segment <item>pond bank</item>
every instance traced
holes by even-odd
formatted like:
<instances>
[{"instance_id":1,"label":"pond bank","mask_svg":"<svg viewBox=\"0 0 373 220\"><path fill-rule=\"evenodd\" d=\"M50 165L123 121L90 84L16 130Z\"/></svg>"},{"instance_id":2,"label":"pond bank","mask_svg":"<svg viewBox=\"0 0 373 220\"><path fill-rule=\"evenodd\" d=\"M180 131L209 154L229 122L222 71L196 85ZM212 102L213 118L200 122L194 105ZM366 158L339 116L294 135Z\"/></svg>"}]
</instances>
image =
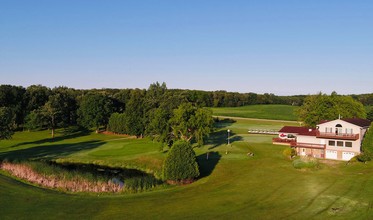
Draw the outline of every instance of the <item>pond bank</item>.
<instances>
[{"instance_id":1,"label":"pond bank","mask_svg":"<svg viewBox=\"0 0 373 220\"><path fill-rule=\"evenodd\" d=\"M162 184L162 182L149 175L148 175L136 170L114 169L106 167L101 167L93 165L69 164L59 164L52 162L42 162L29 161L20 163L4 162L0 163L0 169L6 171L11 175L41 187L70 192L112 193L126 192L124 191L135 192L144 191L148 189L153 188L157 185Z\"/></svg>"}]
</instances>

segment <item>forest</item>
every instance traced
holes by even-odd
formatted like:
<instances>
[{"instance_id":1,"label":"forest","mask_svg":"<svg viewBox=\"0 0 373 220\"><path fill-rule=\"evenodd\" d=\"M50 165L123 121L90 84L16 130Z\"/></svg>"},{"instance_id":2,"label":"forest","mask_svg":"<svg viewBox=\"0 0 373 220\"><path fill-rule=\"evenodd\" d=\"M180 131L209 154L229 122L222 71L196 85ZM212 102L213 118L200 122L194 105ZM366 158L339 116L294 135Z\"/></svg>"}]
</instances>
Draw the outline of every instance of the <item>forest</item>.
<instances>
[{"instance_id":1,"label":"forest","mask_svg":"<svg viewBox=\"0 0 373 220\"><path fill-rule=\"evenodd\" d=\"M12 85L0 85L0 103L2 119L11 118L12 124L12 130L32 130L51 129L53 138L55 128L65 128L71 126L80 126L86 128L99 130L104 129L116 133L140 136L150 136L159 141L167 143L176 138L188 140L192 139L199 144L203 144L203 139L211 131L212 125L211 117L212 113L207 107L234 107L258 104L284 104L301 106L306 99L306 95L284 96L277 96L273 94L239 93L223 91L207 91L172 89L168 89L165 83L156 82L150 85L148 89L96 89L82 90L60 86L61 87L50 88L40 85L32 85L26 88ZM373 105L373 94L363 94L359 95L351 95L351 97L366 106ZM4 138L10 137L12 133L4 134ZM204 132L200 127L205 127ZM10 124L6 122L2 124Z\"/></svg>"}]
</instances>

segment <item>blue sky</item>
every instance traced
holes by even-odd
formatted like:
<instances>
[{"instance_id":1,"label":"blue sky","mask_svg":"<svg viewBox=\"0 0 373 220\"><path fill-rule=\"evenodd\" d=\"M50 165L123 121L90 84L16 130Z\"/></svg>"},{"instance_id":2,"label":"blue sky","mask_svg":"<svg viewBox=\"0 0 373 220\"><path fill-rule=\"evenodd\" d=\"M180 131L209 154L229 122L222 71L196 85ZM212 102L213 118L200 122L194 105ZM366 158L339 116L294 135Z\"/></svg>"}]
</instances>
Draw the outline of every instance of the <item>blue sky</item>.
<instances>
[{"instance_id":1,"label":"blue sky","mask_svg":"<svg viewBox=\"0 0 373 220\"><path fill-rule=\"evenodd\" d=\"M276 0L239 1L197 0L144 1L138 0L54 0L36 1L0 0L0 84L10 84L26 86L34 84L42 84L51 87L62 85L77 88L146 88L154 81L166 82L169 88L235 91L239 92L274 93L279 95L312 94L321 91L327 93L334 91L342 94L373 93L373 0L286 1Z\"/></svg>"}]
</instances>

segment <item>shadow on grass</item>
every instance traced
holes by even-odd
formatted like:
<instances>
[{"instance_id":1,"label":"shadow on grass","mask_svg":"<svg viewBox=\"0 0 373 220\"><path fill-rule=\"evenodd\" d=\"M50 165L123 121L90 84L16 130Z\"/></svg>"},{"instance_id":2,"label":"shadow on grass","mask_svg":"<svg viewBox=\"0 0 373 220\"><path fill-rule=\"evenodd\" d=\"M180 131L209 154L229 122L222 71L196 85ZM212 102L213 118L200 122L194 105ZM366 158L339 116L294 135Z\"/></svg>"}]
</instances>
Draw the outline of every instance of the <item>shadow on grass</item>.
<instances>
[{"instance_id":1,"label":"shadow on grass","mask_svg":"<svg viewBox=\"0 0 373 220\"><path fill-rule=\"evenodd\" d=\"M213 171L220 160L221 159L221 155L217 152L208 152L208 160L207 157L207 153L202 154L196 157L199 165L200 173L200 178L206 177L210 175Z\"/></svg>"},{"instance_id":2,"label":"shadow on grass","mask_svg":"<svg viewBox=\"0 0 373 220\"><path fill-rule=\"evenodd\" d=\"M218 117L213 120L215 121L214 126L215 128L219 128L220 129L228 127L235 123L236 123L236 121L232 119L228 118L220 119Z\"/></svg>"},{"instance_id":3,"label":"shadow on grass","mask_svg":"<svg viewBox=\"0 0 373 220\"><path fill-rule=\"evenodd\" d=\"M71 144L60 144L46 145L29 148L0 153L0 161L5 159L10 160L34 160L43 159L47 160L54 159L65 156L84 150L94 149L106 143L102 141L85 141L87 142L82 142Z\"/></svg>"},{"instance_id":4,"label":"shadow on grass","mask_svg":"<svg viewBox=\"0 0 373 220\"><path fill-rule=\"evenodd\" d=\"M228 135L227 131L223 130L221 130L211 134L206 144L211 145L213 146L209 147L209 150L213 149L219 146L219 145L228 144ZM231 144L237 141L241 141L244 139L240 136L236 136L236 133L232 132L234 131L231 131L229 140L230 144Z\"/></svg>"},{"instance_id":5,"label":"shadow on grass","mask_svg":"<svg viewBox=\"0 0 373 220\"><path fill-rule=\"evenodd\" d=\"M54 138L51 137L40 140L35 141L18 143L18 144L11 146L11 148L19 147L20 146L32 144L35 145L39 145L43 144L48 143L58 142L63 140L72 139L88 135L90 134L90 131L86 130L67 130L67 129L63 131L62 135Z\"/></svg>"}]
</instances>

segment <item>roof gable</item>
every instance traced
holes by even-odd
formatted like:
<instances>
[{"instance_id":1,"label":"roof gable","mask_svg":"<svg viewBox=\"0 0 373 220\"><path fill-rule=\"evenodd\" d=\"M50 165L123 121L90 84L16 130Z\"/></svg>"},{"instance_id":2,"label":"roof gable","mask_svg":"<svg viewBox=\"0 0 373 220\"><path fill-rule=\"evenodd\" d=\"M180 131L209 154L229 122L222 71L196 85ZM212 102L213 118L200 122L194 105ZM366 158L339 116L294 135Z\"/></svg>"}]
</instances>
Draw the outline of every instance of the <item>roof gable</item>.
<instances>
[{"instance_id":1,"label":"roof gable","mask_svg":"<svg viewBox=\"0 0 373 220\"><path fill-rule=\"evenodd\" d=\"M325 120L321 121L318 125L319 125L331 122L335 122L339 120L355 125L361 127L369 127L371 123L370 121L366 119L356 118L346 118L342 119L330 120Z\"/></svg>"},{"instance_id":2,"label":"roof gable","mask_svg":"<svg viewBox=\"0 0 373 220\"><path fill-rule=\"evenodd\" d=\"M340 119L342 120L349 123L362 127L369 127L371 123L370 121L366 119L356 118L348 118L344 119Z\"/></svg>"}]
</instances>

